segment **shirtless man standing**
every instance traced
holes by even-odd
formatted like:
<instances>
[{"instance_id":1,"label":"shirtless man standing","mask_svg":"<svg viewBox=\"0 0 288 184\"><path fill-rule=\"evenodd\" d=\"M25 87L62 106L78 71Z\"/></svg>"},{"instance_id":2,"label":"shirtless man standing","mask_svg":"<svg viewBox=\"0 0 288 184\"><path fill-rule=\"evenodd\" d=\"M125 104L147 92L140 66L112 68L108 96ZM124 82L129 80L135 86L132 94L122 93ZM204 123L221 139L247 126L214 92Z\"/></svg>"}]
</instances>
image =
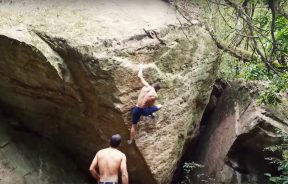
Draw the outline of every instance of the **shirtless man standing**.
<instances>
[{"instance_id":1,"label":"shirtless man standing","mask_svg":"<svg viewBox=\"0 0 288 184\"><path fill-rule=\"evenodd\" d=\"M126 163L126 158L125 154L118 150L117 149L119 146L121 142L121 136L118 134L111 136L110 145L110 147L102 150L98 151L92 162L90 167L89 170L92 176L97 180L98 184L117 184L118 182L118 174L119 168L121 171L122 184L128 184L128 175ZM97 172L96 168L98 165L99 172Z\"/></svg>"},{"instance_id":2,"label":"shirtless man standing","mask_svg":"<svg viewBox=\"0 0 288 184\"><path fill-rule=\"evenodd\" d=\"M156 91L160 90L160 86L159 83L155 83L151 85L143 78L143 66L140 66L140 69L138 73L138 77L140 78L141 82L144 86L141 90L139 95L138 98L137 103L132 112L132 125L130 133L130 140L128 140L128 144L131 144L135 138L136 132L136 126L140 119L141 115L145 116L149 116L160 109L163 105L157 105L155 106L153 105L158 96Z\"/></svg>"}]
</instances>

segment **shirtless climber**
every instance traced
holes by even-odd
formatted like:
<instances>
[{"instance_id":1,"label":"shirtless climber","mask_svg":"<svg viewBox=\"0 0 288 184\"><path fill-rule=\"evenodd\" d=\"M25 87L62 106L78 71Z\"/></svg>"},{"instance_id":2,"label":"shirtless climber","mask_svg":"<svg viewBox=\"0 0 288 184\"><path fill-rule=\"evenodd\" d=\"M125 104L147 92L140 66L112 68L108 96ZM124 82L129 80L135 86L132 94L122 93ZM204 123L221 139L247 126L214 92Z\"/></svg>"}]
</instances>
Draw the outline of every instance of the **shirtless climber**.
<instances>
[{"instance_id":1,"label":"shirtless climber","mask_svg":"<svg viewBox=\"0 0 288 184\"><path fill-rule=\"evenodd\" d=\"M121 136L118 134L116 134L111 137L110 143L110 147L102 150L98 151L92 162L90 167L89 170L92 176L97 180L98 184L117 184L118 182L118 174L119 168L121 171L122 184L128 184L128 175L126 163L126 158L125 154L118 150L116 149L120 146L121 140ZM99 173L96 169L98 165L98 167Z\"/></svg>"},{"instance_id":2,"label":"shirtless climber","mask_svg":"<svg viewBox=\"0 0 288 184\"><path fill-rule=\"evenodd\" d=\"M140 69L138 73L138 76L144 86L141 90L138 99L136 106L133 108L132 115L132 125L130 135L130 140L128 140L128 144L131 144L135 138L136 132L136 126L140 119L141 115L144 116L152 116L153 113L159 110L162 106L163 105L153 105L158 96L157 92L160 88L160 87L159 83L155 83L151 85L143 78L143 66L140 66Z\"/></svg>"}]
</instances>

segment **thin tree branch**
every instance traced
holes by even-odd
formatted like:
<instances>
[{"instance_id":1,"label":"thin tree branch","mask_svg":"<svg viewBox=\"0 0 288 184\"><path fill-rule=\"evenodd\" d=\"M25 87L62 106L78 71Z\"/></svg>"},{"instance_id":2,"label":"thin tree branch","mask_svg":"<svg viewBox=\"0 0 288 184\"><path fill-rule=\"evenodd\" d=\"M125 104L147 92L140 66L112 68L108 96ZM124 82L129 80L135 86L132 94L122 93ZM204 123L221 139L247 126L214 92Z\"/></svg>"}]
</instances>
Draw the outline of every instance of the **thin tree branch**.
<instances>
[{"instance_id":1,"label":"thin tree branch","mask_svg":"<svg viewBox=\"0 0 288 184\"><path fill-rule=\"evenodd\" d=\"M188 36L183 29L183 25L177 15L176 18L180 24L181 29L187 40L191 43L191 41Z\"/></svg>"},{"instance_id":2,"label":"thin tree branch","mask_svg":"<svg viewBox=\"0 0 288 184\"><path fill-rule=\"evenodd\" d=\"M237 47L231 47L228 45L227 45L217 37L213 30L212 30L206 23L205 28L209 33L212 38L215 42L218 48L222 49L229 53L231 55L237 58L244 60L251 60L253 57L253 55L249 52L245 50L241 49Z\"/></svg>"},{"instance_id":3,"label":"thin tree branch","mask_svg":"<svg viewBox=\"0 0 288 184\"><path fill-rule=\"evenodd\" d=\"M267 59L264 55L259 48L255 38L253 38L254 34L252 19L245 11L234 2L230 0L225 0L225 2L226 2L237 10L242 18L246 20L249 32L252 37L250 38L251 42L252 40L253 46L263 62L264 62L267 68L272 70L272 71L278 75L279 75L279 72L273 68Z\"/></svg>"},{"instance_id":4,"label":"thin tree branch","mask_svg":"<svg viewBox=\"0 0 288 184\"><path fill-rule=\"evenodd\" d=\"M271 30L272 45L272 49L270 53L270 56L268 62L271 62L272 59L277 46L276 43L274 32L275 32L275 9L274 0L268 0L269 7L271 11L272 15Z\"/></svg>"}]
</instances>

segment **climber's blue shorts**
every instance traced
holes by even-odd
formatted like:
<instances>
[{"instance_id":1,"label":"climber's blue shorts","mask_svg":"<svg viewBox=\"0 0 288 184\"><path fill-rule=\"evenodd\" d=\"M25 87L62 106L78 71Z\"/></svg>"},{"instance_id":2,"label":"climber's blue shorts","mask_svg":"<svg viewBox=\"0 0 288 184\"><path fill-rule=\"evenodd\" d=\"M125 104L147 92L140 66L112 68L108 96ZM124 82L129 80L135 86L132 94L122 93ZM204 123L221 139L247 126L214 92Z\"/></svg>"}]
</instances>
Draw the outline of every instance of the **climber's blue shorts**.
<instances>
[{"instance_id":1,"label":"climber's blue shorts","mask_svg":"<svg viewBox=\"0 0 288 184\"><path fill-rule=\"evenodd\" d=\"M159 110L160 109L156 106L153 106L144 108L140 108L136 106L133 108L132 115L132 122L133 124L137 124L139 122L141 115L146 116L152 115L152 113L153 113Z\"/></svg>"}]
</instances>

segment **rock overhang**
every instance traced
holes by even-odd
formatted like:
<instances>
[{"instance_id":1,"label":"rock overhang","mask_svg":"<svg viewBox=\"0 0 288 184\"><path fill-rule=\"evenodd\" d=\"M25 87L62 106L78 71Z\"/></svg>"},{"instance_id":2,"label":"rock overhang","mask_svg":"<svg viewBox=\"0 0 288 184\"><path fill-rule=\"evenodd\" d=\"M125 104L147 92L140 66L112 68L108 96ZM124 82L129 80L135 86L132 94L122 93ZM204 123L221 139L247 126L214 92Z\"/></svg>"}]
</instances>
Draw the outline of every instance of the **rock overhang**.
<instances>
[{"instance_id":1,"label":"rock overhang","mask_svg":"<svg viewBox=\"0 0 288 184\"><path fill-rule=\"evenodd\" d=\"M139 163L140 167L129 162L128 167L132 173L132 181L138 178L146 178L152 182L165 183L170 182L175 169L186 143L196 134L202 114L208 101L213 80L217 72L217 49L206 32L201 27L184 28L191 37L192 43L182 34L183 28L176 26L168 26L161 24L162 28L156 31L166 44L161 44L158 39L150 39L142 29L135 31L130 30L116 39L114 35L108 31L106 37L100 38L89 32L90 36L85 37L72 32L61 32L48 28L48 21L38 28L34 19L26 32L25 28L19 31L24 35L4 33L3 28L1 33L28 45L29 49L36 48L35 53L40 52L44 57L43 62L47 65L42 72L51 78L57 78L57 82L40 83L42 88L49 90L44 91L45 95L40 92L37 97L43 100L35 100L34 111L40 114L35 121L29 112L23 114L16 111L25 121L27 126L56 139L75 155L80 154L79 161L85 168L88 164L94 152L106 146L110 135L116 132L127 138L129 134L127 128L130 110L133 106L133 100L141 86L137 80L137 71L140 63L152 64L149 70L145 71L149 81L159 80L165 85L160 95L160 101L165 107L156 119L157 123L150 132L141 124L137 144L138 148L125 146L121 148L134 163ZM61 104L51 105L49 101L56 97ZM46 115L51 117L43 121L44 115L41 111L49 111ZM12 88L12 94L18 91L13 86L1 88L3 89ZM47 79L35 76L33 80L45 81ZM142 35L140 39L134 39L133 34ZM38 104L42 104L46 108L39 108ZM69 146L70 141L74 142L74 146ZM21 109L25 109L28 103L34 103L30 101ZM14 108L21 104L14 103ZM50 89L54 89L57 87L53 94ZM25 79L25 71L23 77L20 81ZM5 104L10 104L11 109L11 103L6 101ZM51 122L57 122L54 126ZM173 109L176 104L177 110Z\"/></svg>"}]
</instances>

